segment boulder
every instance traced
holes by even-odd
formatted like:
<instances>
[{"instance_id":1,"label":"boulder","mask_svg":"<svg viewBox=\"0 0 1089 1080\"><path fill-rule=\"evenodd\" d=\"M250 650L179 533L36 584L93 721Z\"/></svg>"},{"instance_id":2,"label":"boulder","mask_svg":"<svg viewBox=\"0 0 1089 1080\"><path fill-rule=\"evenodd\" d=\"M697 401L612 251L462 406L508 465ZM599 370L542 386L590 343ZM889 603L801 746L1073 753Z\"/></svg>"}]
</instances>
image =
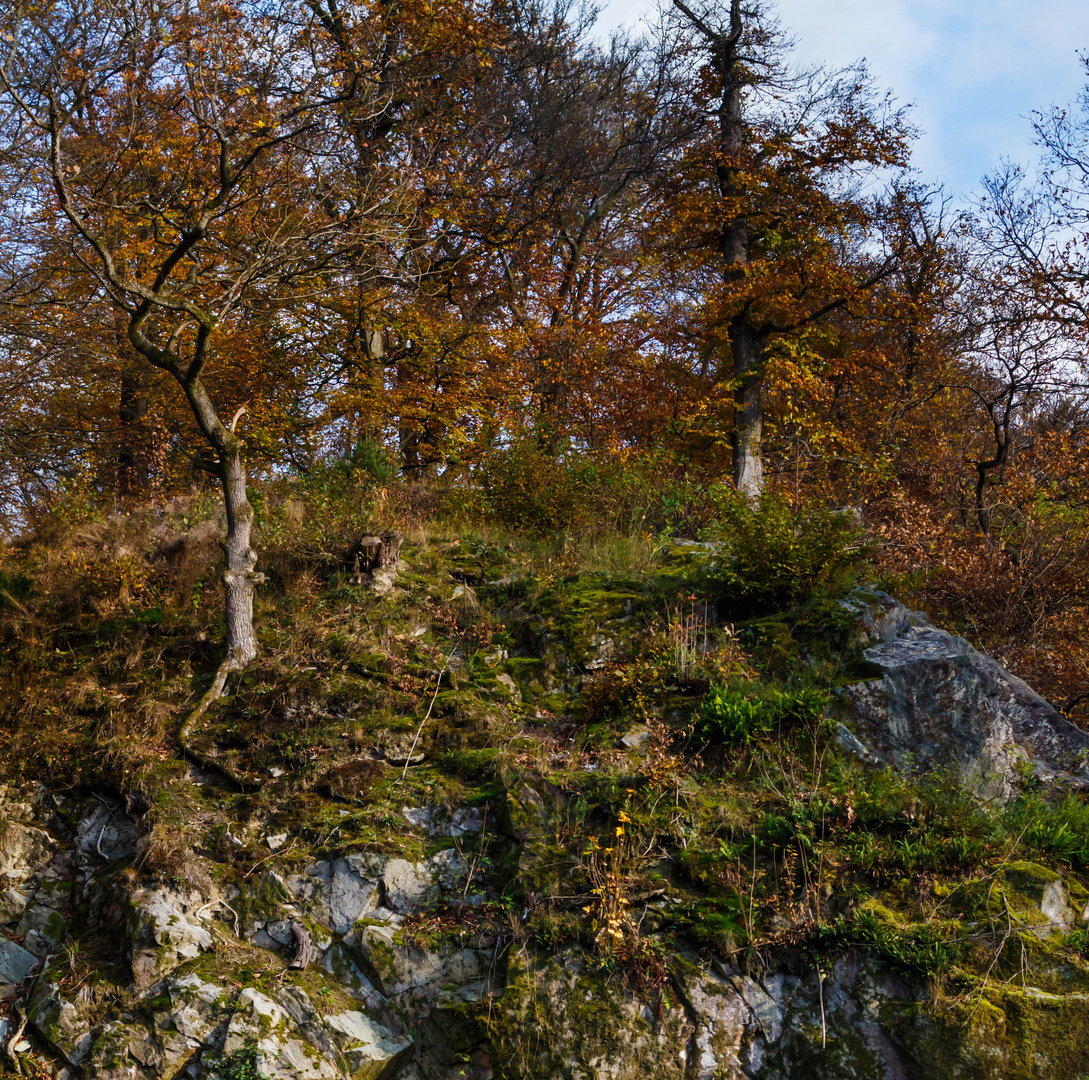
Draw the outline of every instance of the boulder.
<instances>
[{"instance_id":1,"label":"boulder","mask_svg":"<svg viewBox=\"0 0 1089 1080\"><path fill-rule=\"evenodd\" d=\"M536 961L526 953L511 957L507 989L491 1022L495 1057L508 1063L508 1074L553 1080L684 1080L691 1076L713 1076L711 1072L697 1074L687 1066L694 1026L684 1007L656 1010L627 994L619 980L610 980L592 958L571 949L548 960Z\"/></svg>"},{"instance_id":2,"label":"boulder","mask_svg":"<svg viewBox=\"0 0 1089 1080\"><path fill-rule=\"evenodd\" d=\"M1006 908L1019 923L1028 925L1033 933L1044 940L1069 933L1080 921L1080 917L1072 905L1067 885L1058 874L1041 865L1025 861L1015 861L1002 866L997 879ZM996 910L1001 911L1001 907L996 900Z\"/></svg>"},{"instance_id":3,"label":"boulder","mask_svg":"<svg viewBox=\"0 0 1089 1080\"><path fill-rule=\"evenodd\" d=\"M512 957L507 991L494 1008L491 1026L498 1057L510 1063L511 1074L542 1080L746 1080L797 1080L803 1076L865 1077L900 1080L930 1075L897 1045L901 1027L918 1014L917 1003L926 996L924 988L892 974L858 952L846 953L825 976L769 974L760 981L716 963L709 969L692 958L674 957L661 1003L632 996L619 980L611 980L591 958L571 949L545 962L522 953Z\"/></svg>"},{"instance_id":4,"label":"boulder","mask_svg":"<svg viewBox=\"0 0 1089 1080\"><path fill-rule=\"evenodd\" d=\"M395 1034L360 1011L351 1010L324 1015L324 1025L340 1052L347 1067L348 1074L355 1080L373 1080L394 1074L399 1064L413 1051L410 1039Z\"/></svg>"},{"instance_id":5,"label":"boulder","mask_svg":"<svg viewBox=\"0 0 1089 1080\"><path fill-rule=\"evenodd\" d=\"M138 989L146 989L183 962L194 958L214 945L212 936L191 910L199 900L173 889L164 886L154 889L139 889L129 897L129 921L131 929L131 964L134 983Z\"/></svg>"},{"instance_id":6,"label":"boulder","mask_svg":"<svg viewBox=\"0 0 1089 1080\"><path fill-rule=\"evenodd\" d=\"M31 902L25 906L16 928L16 935L22 937L25 948L40 958L54 951L67 933L66 915L71 907L71 879L51 876L62 868L52 865L44 878L39 880Z\"/></svg>"},{"instance_id":7,"label":"boulder","mask_svg":"<svg viewBox=\"0 0 1089 1080\"><path fill-rule=\"evenodd\" d=\"M80 1065L83 1075L90 1080L135 1080L145 1074L138 1068L137 1060L129 1049L134 1045L138 1047L143 1043L143 1035L133 1033L131 1025L122 1021L110 1021L97 1031Z\"/></svg>"},{"instance_id":8,"label":"boulder","mask_svg":"<svg viewBox=\"0 0 1089 1080\"><path fill-rule=\"evenodd\" d=\"M11 821L0 823L0 878L6 885L17 885L44 869L52 858L53 844L49 835L44 829Z\"/></svg>"},{"instance_id":9,"label":"boulder","mask_svg":"<svg viewBox=\"0 0 1089 1080\"><path fill-rule=\"evenodd\" d=\"M287 987L270 996L250 987L239 993L222 1048L225 1062L244 1054L252 1055L253 1073L274 1080L304 1080L311 1078L378 1080L393 1076L412 1051L412 1040L391 1031L359 1010L348 1010L319 1014L306 994L298 988Z\"/></svg>"},{"instance_id":10,"label":"boulder","mask_svg":"<svg viewBox=\"0 0 1089 1080\"><path fill-rule=\"evenodd\" d=\"M222 1051L225 1061L252 1054L253 1074L276 1080L313 1080L317 1078L339 1080L339 1069L297 1031L289 1015L277 1002L254 988L245 988L239 994L228 1027Z\"/></svg>"},{"instance_id":11,"label":"boulder","mask_svg":"<svg viewBox=\"0 0 1089 1080\"><path fill-rule=\"evenodd\" d=\"M274 882L291 902L291 912L297 911L310 920L336 934L347 933L357 920L380 906L380 882L387 860L384 856L352 855L347 858L313 863L300 875L292 875L282 880L272 875L267 875L265 880Z\"/></svg>"},{"instance_id":12,"label":"boulder","mask_svg":"<svg viewBox=\"0 0 1089 1080\"><path fill-rule=\"evenodd\" d=\"M428 806L416 808L406 806L402 808L402 815L407 822L414 827L422 829L432 836L446 836L456 838L472 834L479 834L483 829L484 821L480 810L474 807L454 809L451 813L439 806Z\"/></svg>"},{"instance_id":13,"label":"boulder","mask_svg":"<svg viewBox=\"0 0 1089 1080\"><path fill-rule=\"evenodd\" d=\"M0 923L9 923L16 922L22 914L31 898L27 891L13 888L0 891Z\"/></svg>"},{"instance_id":14,"label":"boulder","mask_svg":"<svg viewBox=\"0 0 1089 1080\"><path fill-rule=\"evenodd\" d=\"M121 809L100 806L91 816L82 820L78 826L76 855L80 865L85 866L96 863L116 861L131 857L136 852L137 830L135 824Z\"/></svg>"},{"instance_id":15,"label":"boulder","mask_svg":"<svg viewBox=\"0 0 1089 1080\"><path fill-rule=\"evenodd\" d=\"M864 634L877 641L863 652L866 661L876 669L874 678L845 687L841 693L841 718L847 730L841 734L841 744L867 761L904 770L952 769L978 797L1003 803L1015 792L1018 772L1027 761L1038 776L1047 779L1061 777L1076 786L1089 786L1089 735L1074 726L1025 683L961 638L932 626L926 618L903 607L880 593L871 605L861 605L860 621Z\"/></svg>"},{"instance_id":16,"label":"boulder","mask_svg":"<svg viewBox=\"0 0 1089 1080\"><path fill-rule=\"evenodd\" d=\"M220 987L191 974L166 980L161 992L153 998L153 1029L145 1043L134 1053L141 1062L156 1069L158 1075L175 1076L192 1059L221 1047L233 1004L231 994Z\"/></svg>"},{"instance_id":17,"label":"boulder","mask_svg":"<svg viewBox=\"0 0 1089 1080\"><path fill-rule=\"evenodd\" d=\"M42 979L38 983L28 1003L27 1010L28 1019L45 1039L73 1065L80 1065L88 1058L94 1039L88 1003L65 1000L63 989L59 984Z\"/></svg>"},{"instance_id":18,"label":"boulder","mask_svg":"<svg viewBox=\"0 0 1089 1080\"><path fill-rule=\"evenodd\" d=\"M487 974L488 964L477 950L444 946L431 949L422 949L402 944L396 927L388 924L368 924L344 940L343 944L350 954L359 955L362 969L373 979L382 995L400 1007L428 1005L436 1001L443 991L475 982Z\"/></svg>"},{"instance_id":19,"label":"boulder","mask_svg":"<svg viewBox=\"0 0 1089 1080\"><path fill-rule=\"evenodd\" d=\"M382 732L376 744L376 751L393 767L413 766L422 763L426 757L422 744L417 738L415 732Z\"/></svg>"},{"instance_id":20,"label":"boulder","mask_svg":"<svg viewBox=\"0 0 1089 1080\"><path fill-rule=\"evenodd\" d=\"M381 878L388 907L403 915L424 904L432 887L432 877L425 866L408 862L402 859L390 859Z\"/></svg>"},{"instance_id":21,"label":"boulder","mask_svg":"<svg viewBox=\"0 0 1089 1080\"><path fill-rule=\"evenodd\" d=\"M0 985L20 983L27 977L38 962L38 958L15 942L8 939L0 939Z\"/></svg>"}]
</instances>

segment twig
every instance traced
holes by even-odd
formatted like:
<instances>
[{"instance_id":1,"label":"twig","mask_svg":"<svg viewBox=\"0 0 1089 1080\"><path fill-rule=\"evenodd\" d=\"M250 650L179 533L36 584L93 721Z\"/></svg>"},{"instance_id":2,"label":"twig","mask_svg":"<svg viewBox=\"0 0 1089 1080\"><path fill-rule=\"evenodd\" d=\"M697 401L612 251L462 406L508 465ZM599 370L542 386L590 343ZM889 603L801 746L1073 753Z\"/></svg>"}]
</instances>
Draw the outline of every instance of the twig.
<instances>
[{"instance_id":1,"label":"twig","mask_svg":"<svg viewBox=\"0 0 1089 1080\"><path fill-rule=\"evenodd\" d=\"M407 756L401 778L399 778L398 783L404 782L408 768L424 726L430 716L441 685L441 680L453 655L460 643L460 637L448 654L438 674L436 686L427 710L419 725Z\"/></svg>"},{"instance_id":2,"label":"twig","mask_svg":"<svg viewBox=\"0 0 1089 1080\"><path fill-rule=\"evenodd\" d=\"M470 863L462 896L463 900L467 894L476 871L478 860L483 860L483 855L486 836L488 806L485 803L484 810L483 821L481 830L479 850Z\"/></svg>"},{"instance_id":3,"label":"twig","mask_svg":"<svg viewBox=\"0 0 1089 1080\"><path fill-rule=\"evenodd\" d=\"M5 1044L5 1052L15 1067L17 1073L21 1075L28 1075L18 1057L16 1048L21 1040L28 1022L28 1011L20 1004L14 1004L13 1009L20 1015L20 1023L14 1035ZM41 976L46 969L53 954L47 954L41 961L27 992L26 997L27 1002L32 997Z\"/></svg>"},{"instance_id":4,"label":"twig","mask_svg":"<svg viewBox=\"0 0 1089 1080\"><path fill-rule=\"evenodd\" d=\"M105 831L109 821L112 811L108 811L105 817L96 845L96 851L100 858L105 858L101 850L101 846Z\"/></svg>"},{"instance_id":5,"label":"twig","mask_svg":"<svg viewBox=\"0 0 1089 1080\"><path fill-rule=\"evenodd\" d=\"M282 856L287 854L297 845L297 839L292 841L289 845L282 850L274 852L255 863L243 876L247 878L253 874L259 867L278 856Z\"/></svg>"},{"instance_id":6,"label":"twig","mask_svg":"<svg viewBox=\"0 0 1089 1080\"><path fill-rule=\"evenodd\" d=\"M233 908L223 898L217 898L205 904L196 912L194 917L198 919L201 918L204 912L216 906L221 906L227 909L233 917L234 921L234 934L239 937L239 917Z\"/></svg>"}]
</instances>

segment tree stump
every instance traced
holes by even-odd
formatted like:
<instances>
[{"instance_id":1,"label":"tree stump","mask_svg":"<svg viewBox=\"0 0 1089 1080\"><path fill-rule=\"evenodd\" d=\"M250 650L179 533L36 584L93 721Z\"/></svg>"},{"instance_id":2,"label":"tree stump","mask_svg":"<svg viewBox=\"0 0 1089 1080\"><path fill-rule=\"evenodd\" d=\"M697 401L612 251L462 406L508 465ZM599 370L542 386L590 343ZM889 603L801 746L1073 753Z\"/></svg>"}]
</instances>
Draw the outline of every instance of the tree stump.
<instances>
[{"instance_id":1,"label":"tree stump","mask_svg":"<svg viewBox=\"0 0 1089 1080\"><path fill-rule=\"evenodd\" d=\"M382 596L391 589L396 575L399 562L399 553L403 538L401 533L391 531L378 535L363 536L352 548L353 560L352 585L365 587Z\"/></svg>"}]
</instances>

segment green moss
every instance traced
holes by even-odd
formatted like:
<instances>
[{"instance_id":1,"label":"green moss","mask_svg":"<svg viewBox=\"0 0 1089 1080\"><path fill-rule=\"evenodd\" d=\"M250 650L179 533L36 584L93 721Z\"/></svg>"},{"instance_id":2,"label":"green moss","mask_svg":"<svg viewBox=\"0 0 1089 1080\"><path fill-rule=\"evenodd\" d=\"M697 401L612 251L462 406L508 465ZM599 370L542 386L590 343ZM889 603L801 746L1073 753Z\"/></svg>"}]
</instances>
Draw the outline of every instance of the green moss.
<instances>
[{"instance_id":1,"label":"green moss","mask_svg":"<svg viewBox=\"0 0 1089 1080\"><path fill-rule=\"evenodd\" d=\"M901 1033L932 1080L1060 1080L1082 1080L1089 1071L1089 996L1082 994L1047 994L1033 988L1022 988L1012 985L993 985L968 1000L920 1010L917 1024L904 1027Z\"/></svg>"},{"instance_id":2,"label":"green moss","mask_svg":"<svg viewBox=\"0 0 1089 1080\"><path fill-rule=\"evenodd\" d=\"M502 997L493 1004L486 1022L492 1042L492 1055L499 1077L509 1080L572 1080L593 1075L593 1062L610 1061L610 1075L619 1080L642 1080L651 1075L657 1080L680 1080L685 1074L683 1063L674 1052L658 1053L659 1037L655 1025L635 1006L619 980L610 979L607 971L566 954L567 964L553 959L536 966L521 957L512 960L507 987ZM674 1032L683 1015L680 1010L666 1010L664 1027ZM671 1047L670 1035L662 1040Z\"/></svg>"}]
</instances>

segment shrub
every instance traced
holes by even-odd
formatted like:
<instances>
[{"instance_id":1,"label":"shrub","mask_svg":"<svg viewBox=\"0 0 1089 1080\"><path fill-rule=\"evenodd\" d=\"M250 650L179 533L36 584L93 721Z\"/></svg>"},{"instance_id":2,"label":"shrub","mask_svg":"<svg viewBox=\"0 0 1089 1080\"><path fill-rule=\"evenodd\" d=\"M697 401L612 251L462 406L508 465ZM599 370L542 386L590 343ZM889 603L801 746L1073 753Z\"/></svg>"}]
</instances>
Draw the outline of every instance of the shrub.
<instances>
[{"instance_id":1,"label":"shrub","mask_svg":"<svg viewBox=\"0 0 1089 1080\"><path fill-rule=\"evenodd\" d=\"M502 525L533 533L548 533L575 528L583 524L586 479L581 470L546 453L532 435L527 434L512 443L508 448L491 452L482 462L477 475L488 511Z\"/></svg>"},{"instance_id":2,"label":"shrub","mask_svg":"<svg viewBox=\"0 0 1089 1080\"><path fill-rule=\"evenodd\" d=\"M748 743L751 739L770 734L783 723L797 723L820 719L829 701L825 693L812 687L794 691L778 689L768 684L750 680L735 680L727 684L717 683L712 685L701 704L699 715L699 728L703 737L733 745Z\"/></svg>"},{"instance_id":3,"label":"shrub","mask_svg":"<svg viewBox=\"0 0 1089 1080\"><path fill-rule=\"evenodd\" d=\"M723 551L717 567L712 573L713 586L721 599L734 608L748 611L781 609L817 591L846 591L871 552L859 523L849 514L812 506L793 507L779 495L765 492L756 503L732 493L721 502L718 525L710 531L710 537L721 541Z\"/></svg>"},{"instance_id":4,"label":"shrub","mask_svg":"<svg viewBox=\"0 0 1089 1080\"><path fill-rule=\"evenodd\" d=\"M357 442L349 454L334 464L350 479L371 479L379 481L389 481L395 474L394 464L388 449L374 439L364 438Z\"/></svg>"},{"instance_id":5,"label":"shrub","mask_svg":"<svg viewBox=\"0 0 1089 1080\"><path fill-rule=\"evenodd\" d=\"M645 660L636 660L626 663L612 664L594 674L583 682L580 696L586 719L591 722L598 721L611 716L620 716L630 712L642 719L645 715L649 694L660 687L662 681L661 673L652 662Z\"/></svg>"}]
</instances>

